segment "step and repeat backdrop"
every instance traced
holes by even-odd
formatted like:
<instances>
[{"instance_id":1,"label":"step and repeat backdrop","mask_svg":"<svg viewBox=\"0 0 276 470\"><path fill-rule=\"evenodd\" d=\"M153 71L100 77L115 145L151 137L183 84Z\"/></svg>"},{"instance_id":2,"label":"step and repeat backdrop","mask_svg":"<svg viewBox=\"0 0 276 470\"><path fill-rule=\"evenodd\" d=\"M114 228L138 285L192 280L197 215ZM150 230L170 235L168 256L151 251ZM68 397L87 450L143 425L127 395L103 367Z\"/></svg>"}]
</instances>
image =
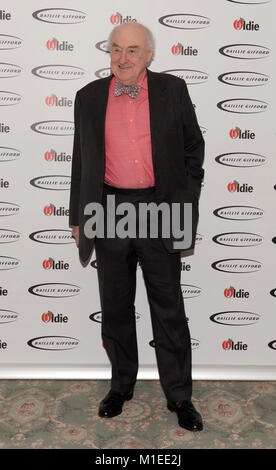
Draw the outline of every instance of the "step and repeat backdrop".
<instances>
[{"instance_id":1,"label":"step and repeat backdrop","mask_svg":"<svg viewBox=\"0 0 276 470\"><path fill-rule=\"evenodd\" d=\"M142 22L152 30L156 41L156 53L150 70L176 75L186 81L206 144L205 173L200 203L200 215L195 252L182 257L182 291L192 339L194 378L217 379L275 379L276 339L276 288L275 265L276 239L275 206L276 189L275 136L275 71L274 40L276 9L274 1L254 0L164 0L131 2L124 0L97 2L85 1L17 0L2 2L0 8L0 339L0 377L110 378L110 366L101 338L101 315L95 253L86 267L81 265L68 222L68 212L74 126L73 117L75 92L89 82L110 75L107 39L113 27L128 21ZM138 378L158 378L150 315L141 269L137 269L136 312L140 367Z\"/></svg>"}]
</instances>

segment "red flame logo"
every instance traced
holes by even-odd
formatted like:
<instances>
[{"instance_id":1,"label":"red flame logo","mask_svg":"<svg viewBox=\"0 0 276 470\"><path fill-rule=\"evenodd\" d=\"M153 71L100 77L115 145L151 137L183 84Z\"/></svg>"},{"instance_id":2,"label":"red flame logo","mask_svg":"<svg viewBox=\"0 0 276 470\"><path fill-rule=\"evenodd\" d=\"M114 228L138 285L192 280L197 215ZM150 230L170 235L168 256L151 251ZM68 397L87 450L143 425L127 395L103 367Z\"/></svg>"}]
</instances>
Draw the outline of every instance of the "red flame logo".
<instances>
[{"instance_id":1,"label":"red flame logo","mask_svg":"<svg viewBox=\"0 0 276 470\"><path fill-rule=\"evenodd\" d=\"M55 156L55 154L56 154L54 150L50 150L52 151L46 151L44 155L44 157L46 161L50 161L54 160Z\"/></svg>"},{"instance_id":2,"label":"red flame logo","mask_svg":"<svg viewBox=\"0 0 276 470\"><path fill-rule=\"evenodd\" d=\"M230 350L232 346L233 341L230 339L223 341L222 346L224 350Z\"/></svg>"},{"instance_id":3,"label":"red flame logo","mask_svg":"<svg viewBox=\"0 0 276 470\"><path fill-rule=\"evenodd\" d=\"M235 20L233 24L235 29L237 30L241 30L243 28L244 20L245 19L240 18L239 20Z\"/></svg>"},{"instance_id":4,"label":"red flame logo","mask_svg":"<svg viewBox=\"0 0 276 470\"><path fill-rule=\"evenodd\" d=\"M120 20L121 16L118 12L117 14L112 14L110 18L110 22L114 25L116 25L120 23Z\"/></svg>"},{"instance_id":5,"label":"red flame logo","mask_svg":"<svg viewBox=\"0 0 276 470\"><path fill-rule=\"evenodd\" d=\"M179 43L177 44L172 46L171 50L174 55L178 55L181 54L182 49L182 45Z\"/></svg>"},{"instance_id":6,"label":"red flame logo","mask_svg":"<svg viewBox=\"0 0 276 470\"><path fill-rule=\"evenodd\" d=\"M228 298L232 297L234 293L234 288L230 286L227 290L227 287L224 291L224 296Z\"/></svg>"},{"instance_id":7,"label":"red flame logo","mask_svg":"<svg viewBox=\"0 0 276 470\"><path fill-rule=\"evenodd\" d=\"M240 129L236 127L235 129L232 128L229 133L229 134L232 139L236 139L239 135L239 133Z\"/></svg>"},{"instance_id":8,"label":"red flame logo","mask_svg":"<svg viewBox=\"0 0 276 470\"><path fill-rule=\"evenodd\" d=\"M46 44L46 46L48 49L49 50L55 50L57 46L57 40L53 38L52 40L48 40Z\"/></svg>"},{"instance_id":9,"label":"red flame logo","mask_svg":"<svg viewBox=\"0 0 276 470\"><path fill-rule=\"evenodd\" d=\"M54 211L54 208L55 206L51 204L49 206L45 206L43 210L44 214L47 216L52 215Z\"/></svg>"},{"instance_id":10,"label":"red flame logo","mask_svg":"<svg viewBox=\"0 0 276 470\"><path fill-rule=\"evenodd\" d=\"M52 318L53 315L52 312L48 311L47 313L43 313L41 319L42 317L42 321L45 322L50 322Z\"/></svg>"},{"instance_id":11,"label":"red flame logo","mask_svg":"<svg viewBox=\"0 0 276 470\"><path fill-rule=\"evenodd\" d=\"M227 188L229 192L235 192L237 189L237 184L235 181L233 182L228 183Z\"/></svg>"}]
</instances>

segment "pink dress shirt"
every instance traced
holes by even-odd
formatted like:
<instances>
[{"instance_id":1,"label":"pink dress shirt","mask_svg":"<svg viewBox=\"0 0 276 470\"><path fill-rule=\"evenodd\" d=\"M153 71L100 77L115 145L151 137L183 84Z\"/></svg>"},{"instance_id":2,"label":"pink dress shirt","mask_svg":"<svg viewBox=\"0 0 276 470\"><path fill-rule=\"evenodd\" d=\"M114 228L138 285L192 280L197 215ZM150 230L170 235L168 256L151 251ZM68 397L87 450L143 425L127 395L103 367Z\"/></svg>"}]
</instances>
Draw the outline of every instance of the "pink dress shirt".
<instances>
[{"instance_id":1,"label":"pink dress shirt","mask_svg":"<svg viewBox=\"0 0 276 470\"><path fill-rule=\"evenodd\" d=\"M147 74L146 69L137 83L142 85L138 96L134 99L125 94L115 97L114 92L116 78L114 76L111 80L107 107L105 129L105 143L106 155L105 178L106 183L116 187L129 188L144 188L154 186L155 182L152 159L152 153L150 127L150 121L148 91Z\"/></svg>"}]
</instances>

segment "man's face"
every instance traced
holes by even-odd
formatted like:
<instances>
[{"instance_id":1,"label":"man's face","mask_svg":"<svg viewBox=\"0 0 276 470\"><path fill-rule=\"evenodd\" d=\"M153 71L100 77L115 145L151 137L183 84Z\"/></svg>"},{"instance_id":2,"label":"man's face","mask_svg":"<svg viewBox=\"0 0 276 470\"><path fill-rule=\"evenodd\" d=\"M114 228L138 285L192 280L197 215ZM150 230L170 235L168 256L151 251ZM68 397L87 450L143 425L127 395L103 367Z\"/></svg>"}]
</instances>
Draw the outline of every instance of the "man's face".
<instances>
[{"instance_id":1,"label":"man's face","mask_svg":"<svg viewBox=\"0 0 276 470\"><path fill-rule=\"evenodd\" d=\"M147 49L147 38L143 28L133 23L131 24L124 25L117 30L113 35L111 46L111 69L116 78L124 85L131 85L136 83L145 69L152 56L152 52Z\"/></svg>"}]
</instances>

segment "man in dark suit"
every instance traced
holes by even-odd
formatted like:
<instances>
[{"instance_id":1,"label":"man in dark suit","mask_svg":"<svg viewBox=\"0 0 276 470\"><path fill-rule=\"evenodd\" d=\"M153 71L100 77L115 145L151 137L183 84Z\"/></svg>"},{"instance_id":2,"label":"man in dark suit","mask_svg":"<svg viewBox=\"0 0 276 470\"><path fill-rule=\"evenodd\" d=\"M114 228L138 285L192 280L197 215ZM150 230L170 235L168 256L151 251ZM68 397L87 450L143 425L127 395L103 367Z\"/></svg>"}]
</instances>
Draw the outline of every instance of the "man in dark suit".
<instances>
[{"instance_id":1,"label":"man in dark suit","mask_svg":"<svg viewBox=\"0 0 276 470\"><path fill-rule=\"evenodd\" d=\"M200 431L203 427L202 420L191 401L192 388L191 367L191 339L185 313L180 283L181 271L181 248L175 244L177 238L171 231L167 238L162 235L162 227L158 226L158 236L153 238L148 231L145 238L120 236L116 231L112 235L95 236L91 220L91 205L102 204L104 222L108 225L108 198L114 197L115 209L126 203L136 209L135 222L139 224L139 204L166 203L170 209L175 203L183 210L185 202L192 204L191 239L190 248L194 247L198 215L198 202L203 174L204 142L185 81L169 74L151 72L148 68L154 52L154 42L151 32L141 24L132 22L117 26L112 32L109 39L109 49L111 56L112 76L93 81L77 92L75 102L75 125L70 202L70 225L83 262L87 261L95 244L102 314L102 333L103 343L112 366L111 390L100 403L99 417L113 417L122 412L123 403L132 398L138 369L138 359L135 311L136 268L139 261L143 273L150 309L157 362L161 385L166 396L168 409L177 413L179 425L192 431ZM122 212L117 211L115 223L119 222Z\"/></svg>"}]
</instances>

